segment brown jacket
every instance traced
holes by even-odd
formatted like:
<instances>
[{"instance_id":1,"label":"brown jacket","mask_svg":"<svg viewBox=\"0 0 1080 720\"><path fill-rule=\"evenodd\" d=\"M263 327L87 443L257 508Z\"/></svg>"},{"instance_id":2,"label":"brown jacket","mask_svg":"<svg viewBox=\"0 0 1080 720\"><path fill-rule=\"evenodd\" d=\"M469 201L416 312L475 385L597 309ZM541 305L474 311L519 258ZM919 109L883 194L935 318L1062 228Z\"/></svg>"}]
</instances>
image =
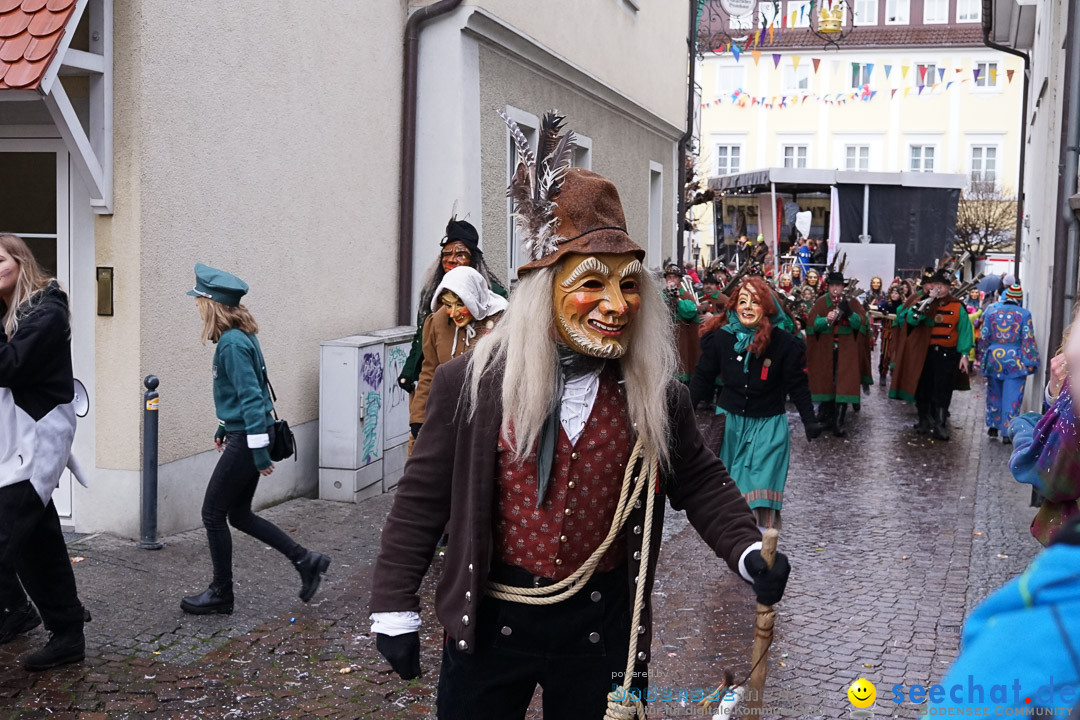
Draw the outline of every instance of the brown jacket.
<instances>
[{"instance_id":1,"label":"brown jacket","mask_svg":"<svg viewBox=\"0 0 1080 720\"><path fill-rule=\"evenodd\" d=\"M428 405L428 416L397 488L394 503L386 522L372 582L371 612L419 611L418 590L444 528L452 539L446 550L445 567L436 589L435 608L437 617L451 637L471 653L475 645L476 618L494 553L493 532L497 496L496 453L501 421L501 375L493 374L482 381L479 405L471 421L457 411L468 359L458 358L437 368ZM751 511L720 460L703 443L686 388L672 383L669 404L672 439L672 472L661 481L661 491L676 510L685 510L690 522L715 553L737 572L739 558L749 545L761 538ZM634 510L624 528L629 593L633 594L640 558L644 507ZM645 598L651 593L664 515L663 495L657 502L653 520L654 551L650 553ZM651 605L647 602L642 622L645 627L641 648L647 655L651 640Z\"/></svg>"},{"instance_id":2,"label":"brown jacket","mask_svg":"<svg viewBox=\"0 0 1080 720\"><path fill-rule=\"evenodd\" d=\"M450 317L441 308L428 316L423 324L422 337L423 363L416 387L410 399L410 423L425 423L426 409L432 381L438 366L471 350L483 335L489 331L499 319L501 312L474 323L477 333L466 346L466 329L456 327ZM457 335L456 347L453 341Z\"/></svg>"},{"instance_id":3,"label":"brown jacket","mask_svg":"<svg viewBox=\"0 0 1080 720\"><path fill-rule=\"evenodd\" d=\"M849 303L851 312L858 317L857 327L849 323L854 322L850 317L841 319L832 327L827 326L827 315L835 306L827 293L819 298L809 312L807 328L807 362L810 390L814 402L832 401L857 404L861 403L861 370L865 360L860 340L862 329L867 327L868 320L865 310L857 300L852 299ZM834 372L834 344L837 349Z\"/></svg>"}]
</instances>

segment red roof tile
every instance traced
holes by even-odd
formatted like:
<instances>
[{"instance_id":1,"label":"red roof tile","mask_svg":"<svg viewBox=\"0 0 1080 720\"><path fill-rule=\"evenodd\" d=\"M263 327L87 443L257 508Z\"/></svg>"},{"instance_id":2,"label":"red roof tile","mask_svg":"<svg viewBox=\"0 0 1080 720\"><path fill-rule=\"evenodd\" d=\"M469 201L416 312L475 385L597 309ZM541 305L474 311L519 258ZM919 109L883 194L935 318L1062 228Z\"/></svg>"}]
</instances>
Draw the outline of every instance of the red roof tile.
<instances>
[{"instance_id":1,"label":"red roof tile","mask_svg":"<svg viewBox=\"0 0 1080 720\"><path fill-rule=\"evenodd\" d=\"M0 91L7 89L37 89L59 47L75 9L76 0L0 0Z\"/></svg>"}]
</instances>

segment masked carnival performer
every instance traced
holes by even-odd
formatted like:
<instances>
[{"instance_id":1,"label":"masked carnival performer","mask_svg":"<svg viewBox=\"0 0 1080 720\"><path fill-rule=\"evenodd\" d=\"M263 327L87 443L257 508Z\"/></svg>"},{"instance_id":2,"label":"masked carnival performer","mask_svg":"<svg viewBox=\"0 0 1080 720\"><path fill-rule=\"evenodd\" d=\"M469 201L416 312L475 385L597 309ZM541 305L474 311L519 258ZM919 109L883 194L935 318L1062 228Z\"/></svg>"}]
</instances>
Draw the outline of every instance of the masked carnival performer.
<instances>
[{"instance_id":1,"label":"masked carnival performer","mask_svg":"<svg viewBox=\"0 0 1080 720\"><path fill-rule=\"evenodd\" d=\"M726 324L705 333L702 339L702 353L691 383L691 399L694 404L711 398L715 380L722 387L716 413L725 416L724 435L720 456L757 518L759 526L780 528L780 514L790 455L790 436L785 409L785 398L790 398L798 410L809 440L818 437L823 429L815 418L806 372L805 344L772 323L778 310L771 291L762 279L750 276L741 283L729 305Z\"/></svg>"},{"instance_id":2,"label":"masked carnival performer","mask_svg":"<svg viewBox=\"0 0 1080 720\"><path fill-rule=\"evenodd\" d=\"M447 272L457 266L468 266L478 271L489 283L491 290L506 299L508 292L487 266L480 248L478 232L472 224L452 216L446 227L446 234L440 242L440 255L427 271L420 294L417 315L417 327L409 354L398 378L398 385L411 394L414 392L423 366L423 331L425 320L431 312L436 289Z\"/></svg>"},{"instance_id":3,"label":"masked carnival performer","mask_svg":"<svg viewBox=\"0 0 1080 720\"><path fill-rule=\"evenodd\" d=\"M1027 376L1036 372L1040 365L1039 353L1034 334L1031 313L1021 306L1024 292L1019 284L1014 284L1005 290L1003 301L990 305L982 315L981 333L977 345L977 355L980 359L983 375L987 378L986 421L989 437L1002 436L1003 443L1011 442L1008 430L1011 420L1020 414Z\"/></svg>"},{"instance_id":4,"label":"masked carnival performer","mask_svg":"<svg viewBox=\"0 0 1080 720\"><path fill-rule=\"evenodd\" d=\"M506 299L492 291L488 282L479 272L468 266L457 266L448 271L437 287L431 302L430 311L423 328L423 365L415 391L410 400L410 421L413 437L417 435L425 419L427 402L435 372L438 366L472 349L480 338L492 329L508 303Z\"/></svg>"},{"instance_id":5,"label":"masked carnival performer","mask_svg":"<svg viewBox=\"0 0 1080 720\"><path fill-rule=\"evenodd\" d=\"M876 311L881 314L881 338L878 368L880 384L884 386L887 382L888 373L891 366L891 356L893 347L894 323L896 316L903 304L900 287L897 283L889 287L888 295L878 302Z\"/></svg>"},{"instance_id":6,"label":"masked carnival performer","mask_svg":"<svg viewBox=\"0 0 1080 720\"><path fill-rule=\"evenodd\" d=\"M947 421L953 390L962 384L960 374L966 379L968 364L967 354L973 346L973 331L965 306L949 293L953 279L947 270L937 270L922 285L923 299L904 307L896 321L905 331L893 371L889 397L915 402L919 417L915 430L941 440L948 440L950 436Z\"/></svg>"},{"instance_id":7,"label":"masked carnival performer","mask_svg":"<svg viewBox=\"0 0 1080 720\"><path fill-rule=\"evenodd\" d=\"M703 283L703 297L698 309L705 320L717 314L726 313L726 309L728 302L728 297L720 291L720 280L714 273L710 272L705 275Z\"/></svg>"},{"instance_id":8,"label":"masked carnival performer","mask_svg":"<svg viewBox=\"0 0 1080 720\"><path fill-rule=\"evenodd\" d=\"M682 268L676 263L665 263L664 274L665 289L664 295L675 323L674 336L678 354L678 363L676 375L680 382L688 383L700 354L699 327L702 320L697 300L692 291L683 281L684 276Z\"/></svg>"},{"instance_id":9,"label":"masked carnival performer","mask_svg":"<svg viewBox=\"0 0 1080 720\"><path fill-rule=\"evenodd\" d=\"M761 603L779 600L790 568L785 557L768 570L757 548L761 537L749 508L718 458L707 450L698 429L687 390L672 380L675 363L673 344L657 340L673 329L659 286L642 264L645 252L629 238L618 192L607 178L570 166L574 134L559 135L560 117L550 112L543 118L536 156L521 131L508 118L520 160L510 188L528 263L519 269L520 282L501 321L471 352L437 368L428 404L428 416L397 489L374 570L371 610L378 648L403 679L419 675L419 585L432 559L435 541L448 521L452 538L436 591L435 612L445 629L437 705L439 719L523 719L538 684L542 686L545 720L603 718L615 677L645 685L653 625L650 600L666 502L686 511L690 522L731 570L752 581Z\"/></svg>"},{"instance_id":10,"label":"masked carnival performer","mask_svg":"<svg viewBox=\"0 0 1080 720\"><path fill-rule=\"evenodd\" d=\"M861 404L860 387L864 378L861 373L863 362L860 335L867 326L867 314L858 300L844 296L845 280L842 273L831 271L826 280L828 292L817 300L808 315L807 334L807 359L810 389L813 401L819 403L818 420L840 438L848 434L845 425L848 404Z\"/></svg>"},{"instance_id":11,"label":"masked carnival performer","mask_svg":"<svg viewBox=\"0 0 1080 720\"><path fill-rule=\"evenodd\" d=\"M816 298L822 294L822 289L820 286L820 277L818 271L812 268L805 274L804 286L812 288Z\"/></svg>"}]
</instances>

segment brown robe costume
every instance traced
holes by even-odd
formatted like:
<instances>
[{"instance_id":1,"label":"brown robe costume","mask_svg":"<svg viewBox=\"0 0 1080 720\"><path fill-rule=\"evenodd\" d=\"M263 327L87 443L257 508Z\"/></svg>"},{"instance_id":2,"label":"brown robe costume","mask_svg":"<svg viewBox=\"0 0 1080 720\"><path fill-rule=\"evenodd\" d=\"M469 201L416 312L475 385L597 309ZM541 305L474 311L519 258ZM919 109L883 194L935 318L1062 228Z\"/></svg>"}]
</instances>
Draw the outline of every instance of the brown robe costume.
<instances>
[{"instance_id":1,"label":"brown robe costume","mask_svg":"<svg viewBox=\"0 0 1080 720\"><path fill-rule=\"evenodd\" d=\"M476 333L467 344L466 327L457 328L444 310L441 308L427 316L423 326L422 336L423 364L416 388L410 399L410 423L425 423L426 409L432 381L437 367L471 350L482 336L492 329L502 313L498 313L481 320L472 322L476 329ZM455 347L455 334L458 338Z\"/></svg>"},{"instance_id":2,"label":"brown robe costume","mask_svg":"<svg viewBox=\"0 0 1080 720\"><path fill-rule=\"evenodd\" d=\"M828 294L818 299L810 310L807 328L807 363L812 401L817 402L829 402L860 404L861 400L861 378L862 352L859 339L863 328L869 327L865 308L856 300L850 300L850 306L858 321L854 326L848 318L839 318L831 329L825 326L827 316L835 306ZM834 346L836 350L834 372Z\"/></svg>"},{"instance_id":3,"label":"brown robe costume","mask_svg":"<svg viewBox=\"0 0 1080 720\"><path fill-rule=\"evenodd\" d=\"M911 327L905 324L901 324L893 329L893 366L889 394L890 398L914 402L923 368L930 345L933 328L930 324ZM957 371L955 389L960 390L970 390L970 379L967 374ZM928 312L932 314L940 304L959 302L950 294L932 304ZM905 309L913 305L925 296L912 296L905 304Z\"/></svg>"}]
</instances>

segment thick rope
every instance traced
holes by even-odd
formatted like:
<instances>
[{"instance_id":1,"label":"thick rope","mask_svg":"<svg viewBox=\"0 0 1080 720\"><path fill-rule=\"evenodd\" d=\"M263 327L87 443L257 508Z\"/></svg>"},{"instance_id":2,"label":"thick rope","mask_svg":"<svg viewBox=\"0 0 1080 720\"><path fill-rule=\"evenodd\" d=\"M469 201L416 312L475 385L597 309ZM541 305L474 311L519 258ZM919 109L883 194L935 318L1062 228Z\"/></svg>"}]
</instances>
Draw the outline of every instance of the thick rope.
<instances>
[{"instance_id":1,"label":"thick rope","mask_svg":"<svg viewBox=\"0 0 1080 720\"><path fill-rule=\"evenodd\" d=\"M622 684L618 691L609 692L604 720L630 720L634 718L646 720L646 713L644 705L639 698L631 698L630 691L636 662L638 633L645 602L645 589L651 551L651 533L655 504L656 492L650 487L647 493L641 557L637 579L634 606L631 620L629 645L627 663ZM659 476L658 462L655 455L650 453L647 457L645 471L641 474L651 481Z\"/></svg>"},{"instance_id":2,"label":"thick rope","mask_svg":"<svg viewBox=\"0 0 1080 720\"><path fill-rule=\"evenodd\" d=\"M634 473L644 453L642 441L639 437L627 463L619 498L609 532L603 541L583 564L572 574L553 585L536 588L524 588L492 582L487 589L487 594L497 599L531 605L549 605L568 599L578 592L590 579L604 554L617 538L633 509L633 502L639 498L642 489L648 485L648 472Z\"/></svg>"}]
</instances>

